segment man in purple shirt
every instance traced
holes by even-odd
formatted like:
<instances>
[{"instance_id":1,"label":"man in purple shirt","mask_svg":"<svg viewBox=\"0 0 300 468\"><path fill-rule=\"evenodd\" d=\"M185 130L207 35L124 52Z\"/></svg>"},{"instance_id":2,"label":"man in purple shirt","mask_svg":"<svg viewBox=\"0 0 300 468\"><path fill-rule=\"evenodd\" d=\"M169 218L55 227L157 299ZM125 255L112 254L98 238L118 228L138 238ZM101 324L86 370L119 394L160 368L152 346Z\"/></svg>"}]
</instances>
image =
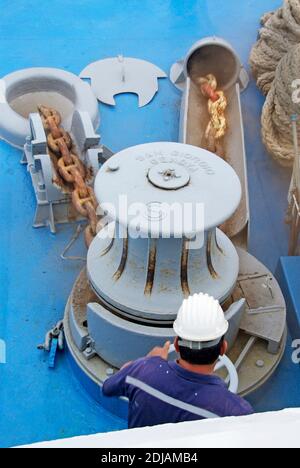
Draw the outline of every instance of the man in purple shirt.
<instances>
[{"instance_id":1,"label":"man in purple shirt","mask_svg":"<svg viewBox=\"0 0 300 468\"><path fill-rule=\"evenodd\" d=\"M167 342L162 348L157 347L146 357L126 365L115 375L107 380L103 386L103 395L108 396L127 397L129 401L129 428L143 427L163 424L231 416L240 416L252 414L253 410L246 401L230 392L223 380L214 375L214 369L219 357L225 355L227 350L227 343L224 338L229 326L222 309L217 301L207 295L199 294L184 301L174 325L174 330L177 336L175 340L175 348L180 357L178 361L168 361L171 343Z\"/></svg>"}]
</instances>

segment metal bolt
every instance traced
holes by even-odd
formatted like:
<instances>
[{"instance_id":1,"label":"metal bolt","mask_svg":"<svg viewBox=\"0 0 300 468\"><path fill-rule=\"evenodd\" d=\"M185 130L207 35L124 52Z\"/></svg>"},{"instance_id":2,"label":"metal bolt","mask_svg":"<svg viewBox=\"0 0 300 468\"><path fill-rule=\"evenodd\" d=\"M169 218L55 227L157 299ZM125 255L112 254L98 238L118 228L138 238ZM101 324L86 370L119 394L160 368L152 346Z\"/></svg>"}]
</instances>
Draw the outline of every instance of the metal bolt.
<instances>
[{"instance_id":1,"label":"metal bolt","mask_svg":"<svg viewBox=\"0 0 300 468\"><path fill-rule=\"evenodd\" d=\"M31 174L36 174L37 171L36 170L34 164L30 164L29 163L28 168Z\"/></svg>"},{"instance_id":2,"label":"metal bolt","mask_svg":"<svg viewBox=\"0 0 300 468\"><path fill-rule=\"evenodd\" d=\"M114 374L114 370L111 368L107 368L106 370L106 374L108 377L113 375Z\"/></svg>"},{"instance_id":3,"label":"metal bolt","mask_svg":"<svg viewBox=\"0 0 300 468\"><path fill-rule=\"evenodd\" d=\"M111 162L108 163L108 170L112 172L115 172L119 170L120 168L119 164L116 162L111 161Z\"/></svg>"},{"instance_id":4,"label":"metal bolt","mask_svg":"<svg viewBox=\"0 0 300 468\"><path fill-rule=\"evenodd\" d=\"M181 175L177 175L176 170L173 168L169 168L169 169L162 171L159 172L160 175L162 175L165 181L168 181L174 178L181 178Z\"/></svg>"},{"instance_id":5,"label":"metal bolt","mask_svg":"<svg viewBox=\"0 0 300 468\"><path fill-rule=\"evenodd\" d=\"M87 347L85 351L87 354L91 354L92 352L92 348L91 347Z\"/></svg>"},{"instance_id":6,"label":"metal bolt","mask_svg":"<svg viewBox=\"0 0 300 468\"><path fill-rule=\"evenodd\" d=\"M263 368L265 366L265 362L263 360L259 360L256 362L256 366L259 368Z\"/></svg>"}]
</instances>

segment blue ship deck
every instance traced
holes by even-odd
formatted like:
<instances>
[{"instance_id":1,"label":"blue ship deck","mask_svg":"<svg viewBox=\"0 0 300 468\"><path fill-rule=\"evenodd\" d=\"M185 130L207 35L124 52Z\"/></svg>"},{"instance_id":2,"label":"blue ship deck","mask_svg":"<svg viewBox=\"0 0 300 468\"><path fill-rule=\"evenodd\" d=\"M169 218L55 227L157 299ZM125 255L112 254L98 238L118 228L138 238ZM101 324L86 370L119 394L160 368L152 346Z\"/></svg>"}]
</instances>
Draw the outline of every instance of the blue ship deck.
<instances>
[{"instance_id":1,"label":"blue ship deck","mask_svg":"<svg viewBox=\"0 0 300 468\"><path fill-rule=\"evenodd\" d=\"M0 338L7 343L7 363L0 365L0 446L4 447L92 433L118 430L126 427L126 422L103 409L90 398L73 374L66 354L60 355L55 370L48 371L47 357L36 349L47 331L63 316L64 307L74 281L83 265L79 262L62 262L60 255L74 231L74 226L60 226L55 237L46 229L34 230L31 225L36 202L25 166L19 164L21 152L0 141L0 169L1 179L0 202L0 305ZM243 2L211 0L117 0L67 0L50 2L10 0L0 0L1 11L0 70L1 76L18 69L35 66L58 67L78 74L87 64L100 58L122 54L152 61L167 71L173 62L180 58L196 40L209 34L225 37L235 48L246 65L250 49L256 39L260 15L281 5L281 0L248 0ZM287 254L288 228L284 223L286 200L291 172L279 167L266 153L260 138L260 115L263 99L253 81L242 97L248 163L251 216L250 251L274 272L280 256ZM102 142L114 151L141 143L162 140L177 141L181 95L168 80L161 80L159 93L149 106L138 110L136 95L118 96L116 109L101 105L101 126ZM257 412L300 406L300 389L299 368L291 360L292 349L290 339L284 358L272 379L250 399ZM84 254L84 247L82 242L74 250Z\"/></svg>"}]
</instances>

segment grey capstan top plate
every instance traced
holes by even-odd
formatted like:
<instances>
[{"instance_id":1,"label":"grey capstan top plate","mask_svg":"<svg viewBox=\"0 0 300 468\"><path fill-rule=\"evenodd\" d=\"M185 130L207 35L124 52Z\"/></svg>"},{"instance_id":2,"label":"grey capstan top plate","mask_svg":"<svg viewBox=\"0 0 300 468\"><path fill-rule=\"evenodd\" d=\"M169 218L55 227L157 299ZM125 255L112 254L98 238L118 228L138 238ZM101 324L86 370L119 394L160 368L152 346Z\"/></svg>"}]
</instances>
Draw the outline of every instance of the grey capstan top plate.
<instances>
[{"instance_id":1,"label":"grey capstan top plate","mask_svg":"<svg viewBox=\"0 0 300 468\"><path fill-rule=\"evenodd\" d=\"M101 204L107 211L113 220L118 221L124 227L134 228L138 225L139 231L156 235L164 235L164 225L172 227L174 235L187 235L208 230L220 225L230 218L238 207L241 197L241 185L238 177L231 166L215 155L207 151L193 146L176 143L159 142L132 147L118 153L109 160L101 169L96 177L95 190L97 198ZM170 205L175 203L190 206L195 214L198 204L203 204L204 210L204 227L202 218L195 216L195 223L192 227L189 218L183 227L181 222L176 224ZM172 217L172 222L167 223L168 219ZM163 218L167 224L162 223Z\"/></svg>"}]
</instances>

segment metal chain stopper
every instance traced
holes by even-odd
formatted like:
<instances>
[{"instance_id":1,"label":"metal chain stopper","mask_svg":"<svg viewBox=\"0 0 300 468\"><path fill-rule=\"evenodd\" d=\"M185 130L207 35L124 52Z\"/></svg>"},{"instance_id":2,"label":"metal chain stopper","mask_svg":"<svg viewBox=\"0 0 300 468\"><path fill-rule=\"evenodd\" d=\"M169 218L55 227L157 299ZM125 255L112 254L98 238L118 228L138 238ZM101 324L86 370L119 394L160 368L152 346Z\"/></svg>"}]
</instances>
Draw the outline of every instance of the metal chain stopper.
<instances>
[{"instance_id":1,"label":"metal chain stopper","mask_svg":"<svg viewBox=\"0 0 300 468\"><path fill-rule=\"evenodd\" d=\"M72 186L72 193L71 197L73 205L79 214L88 219L89 223L85 230L85 241L88 248L97 233L98 219L97 211L98 205L93 188L88 185L87 180L88 171L84 164L76 153L76 149L70 134L61 127L61 116L58 111L52 108L44 106L39 106L38 108L47 137L48 148L51 153L57 157L57 167L60 175L65 182Z\"/></svg>"}]
</instances>

